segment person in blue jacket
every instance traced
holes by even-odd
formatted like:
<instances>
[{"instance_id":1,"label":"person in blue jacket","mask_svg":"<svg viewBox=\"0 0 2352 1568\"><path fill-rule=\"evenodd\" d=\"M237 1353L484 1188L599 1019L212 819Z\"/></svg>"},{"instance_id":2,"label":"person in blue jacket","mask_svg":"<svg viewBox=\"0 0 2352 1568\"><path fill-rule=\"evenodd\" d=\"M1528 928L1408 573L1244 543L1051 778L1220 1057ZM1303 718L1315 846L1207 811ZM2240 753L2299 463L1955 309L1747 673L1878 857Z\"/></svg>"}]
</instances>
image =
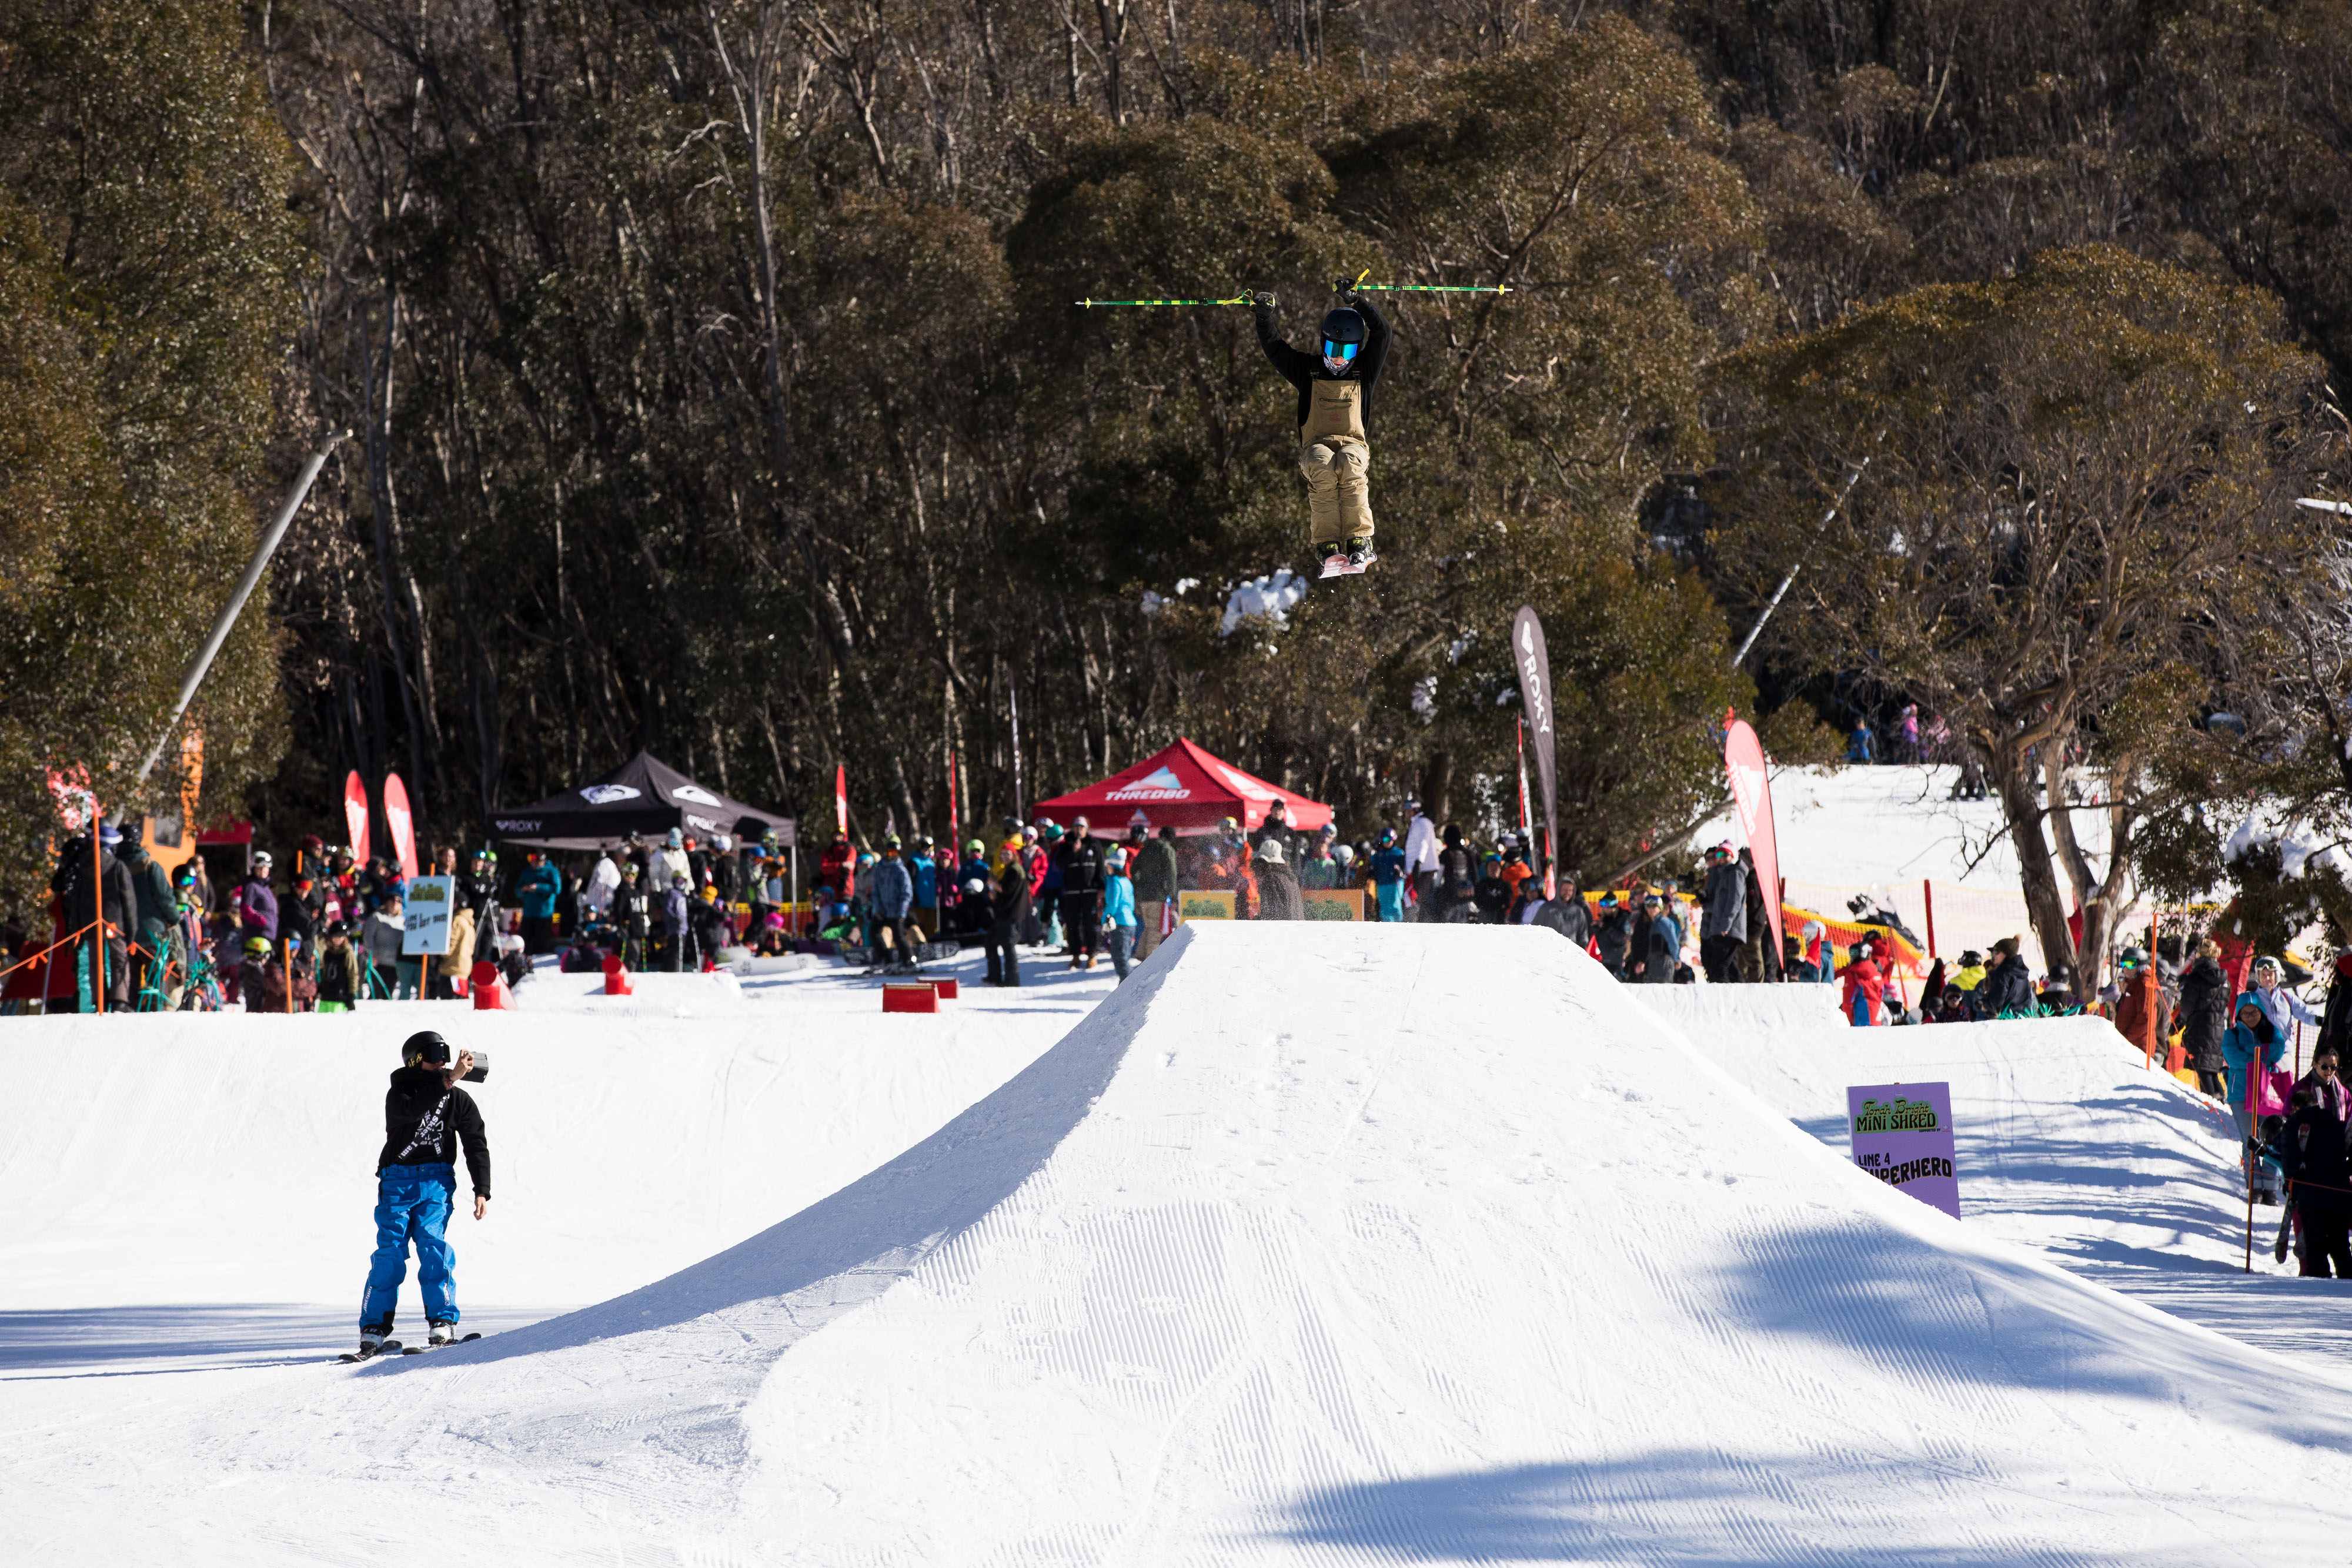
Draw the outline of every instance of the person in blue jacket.
<instances>
[{"instance_id":1,"label":"person in blue jacket","mask_svg":"<svg viewBox=\"0 0 2352 1568\"><path fill-rule=\"evenodd\" d=\"M1119 980L1123 982L1129 976L1129 959L1138 930L1138 913L1132 881L1129 873L1127 851L1114 849L1106 856L1106 881L1102 920L1107 946Z\"/></svg>"},{"instance_id":2,"label":"person in blue jacket","mask_svg":"<svg viewBox=\"0 0 2352 1568\"><path fill-rule=\"evenodd\" d=\"M1369 868L1376 896L1379 921L1385 923L1402 922L1403 918L1403 899L1407 878L1407 862L1404 851L1398 845L1396 830L1383 827L1379 836L1377 847L1370 858Z\"/></svg>"},{"instance_id":3,"label":"person in blue jacket","mask_svg":"<svg viewBox=\"0 0 2352 1568\"><path fill-rule=\"evenodd\" d=\"M2221 1035L2221 1052L2225 1061L2228 1102L2245 1151L2244 1160L2252 1161L2254 1195L2258 1204L2277 1204L2278 1169L2268 1158L2254 1155L2259 1137L2258 1106L2250 1103L2249 1095L2261 1092L2251 1071L2259 1060L2264 1073L2279 1065L2285 1054L2286 1040L2266 1013L2263 1000L2251 991L2240 994L2234 1009L2236 1021Z\"/></svg>"},{"instance_id":4,"label":"person in blue jacket","mask_svg":"<svg viewBox=\"0 0 2352 1568\"><path fill-rule=\"evenodd\" d=\"M877 944L869 949L869 966L895 972L911 972L916 967L909 916L915 901L913 876L902 858L902 846L898 835L887 837L882 859L872 868L870 885ZM885 954L881 945L887 932L888 951Z\"/></svg>"},{"instance_id":5,"label":"person in blue jacket","mask_svg":"<svg viewBox=\"0 0 2352 1568\"><path fill-rule=\"evenodd\" d=\"M521 911L521 930L526 951L533 956L551 952L555 949L555 909L564 883L561 871L549 862L543 852L533 849L526 855L526 863L515 884L515 895Z\"/></svg>"},{"instance_id":6,"label":"person in blue jacket","mask_svg":"<svg viewBox=\"0 0 2352 1568\"><path fill-rule=\"evenodd\" d=\"M931 918L928 929L934 933L940 928L940 903L937 868L933 861L931 841L927 836L918 835L908 861L913 882L913 904L918 911L931 911Z\"/></svg>"}]
</instances>

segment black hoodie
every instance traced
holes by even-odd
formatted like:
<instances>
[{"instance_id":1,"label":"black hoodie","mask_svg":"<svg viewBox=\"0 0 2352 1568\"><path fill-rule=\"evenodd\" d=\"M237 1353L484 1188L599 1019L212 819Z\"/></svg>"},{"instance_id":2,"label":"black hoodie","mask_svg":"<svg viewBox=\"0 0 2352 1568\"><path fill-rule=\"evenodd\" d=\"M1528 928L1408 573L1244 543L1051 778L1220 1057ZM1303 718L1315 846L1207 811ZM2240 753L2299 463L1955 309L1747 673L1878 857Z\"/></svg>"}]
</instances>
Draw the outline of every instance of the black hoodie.
<instances>
[{"instance_id":1,"label":"black hoodie","mask_svg":"<svg viewBox=\"0 0 2352 1568\"><path fill-rule=\"evenodd\" d=\"M463 1088L454 1084L444 1087L439 1067L404 1067L392 1072L385 1105L386 1143L377 1163L379 1173L390 1166L455 1163L458 1143L462 1145L473 1191L482 1198L490 1197L490 1163L483 1122L475 1102Z\"/></svg>"}]
</instances>

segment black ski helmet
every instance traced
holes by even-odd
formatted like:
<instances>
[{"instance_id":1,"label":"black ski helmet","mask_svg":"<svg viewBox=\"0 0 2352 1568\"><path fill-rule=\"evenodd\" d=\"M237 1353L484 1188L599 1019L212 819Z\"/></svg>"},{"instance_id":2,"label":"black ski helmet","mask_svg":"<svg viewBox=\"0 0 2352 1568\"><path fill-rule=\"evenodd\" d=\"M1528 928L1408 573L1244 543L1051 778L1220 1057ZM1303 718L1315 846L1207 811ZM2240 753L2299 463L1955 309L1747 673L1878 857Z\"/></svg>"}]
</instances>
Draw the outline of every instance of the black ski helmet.
<instances>
[{"instance_id":1,"label":"black ski helmet","mask_svg":"<svg viewBox=\"0 0 2352 1568\"><path fill-rule=\"evenodd\" d=\"M404 1063L415 1064L447 1065L451 1060L448 1043L437 1031L425 1030L411 1035L401 1048Z\"/></svg>"},{"instance_id":2,"label":"black ski helmet","mask_svg":"<svg viewBox=\"0 0 2352 1568\"><path fill-rule=\"evenodd\" d=\"M1323 319L1320 335L1325 345L1326 357L1344 357L1352 359L1352 353L1344 354L1335 353L1331 345L1360 346L1366 340L1366 328L1363 317L1356 309L1342 307L1329 311Z\"/></svg>"}]
</instances>

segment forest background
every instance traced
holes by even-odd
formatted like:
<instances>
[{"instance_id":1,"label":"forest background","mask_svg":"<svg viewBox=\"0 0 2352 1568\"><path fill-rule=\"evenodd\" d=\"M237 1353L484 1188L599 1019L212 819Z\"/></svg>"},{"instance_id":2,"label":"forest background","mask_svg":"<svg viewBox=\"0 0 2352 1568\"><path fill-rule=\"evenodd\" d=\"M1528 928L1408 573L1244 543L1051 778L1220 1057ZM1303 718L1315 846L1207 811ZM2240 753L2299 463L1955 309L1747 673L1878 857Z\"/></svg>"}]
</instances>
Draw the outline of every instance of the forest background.
<instances>
[{"instance_id":1,"label":"forest background","mask_svg":"<svg viewBox=\"0 0 2352 1568\"><path fill-rule=\"evenodd\" d=\"M403 773L428 839L477 840L491 810L585 781L643 746L741 798L824 820L838 763L862 832L944 831L950 754L967 825L1012 810L1016 694L1028 802L1125 765L1180 733L1369 827L1419 792L1441 819L1507 809L1517 698L1504 633L1522 601L1542 613L1558 694L1563 863L1594 879L1668 846L1718 802L1722 716L1757 713L1780 759L1825 757L1854 718L1909 699L1948 716L2010 808L2045 951L2067 952L2062 878L2096 923L2134 887L2210 883L2238 800L2341 817L2352 781L2335 714L2347 657L2336 525L2294 498L2336 494L2352 309L2352 0L1834 0L1548 5L1376 0L16 0L0 25L0 903L37 906L56 768L89 768L108 800L166 806L181 780L129 783L265 515L320 429L350 429L191 715L205 737L202 814L251 813L277 841L334 820L342 772ZM1366 268L1376 282L1507 285L1507 295L1380 295L1398 330L1371 434L1382 560L1366 578L1317 585L1282 619L1226 623L1232 585L1307 559L1290 402L1239 307L1085 310L1076 300L1274 289L1294 342ZM1730 650L1791 563L1798 585L1741 670ZM2115 856L2081 851L2074 804L2107 813Z\"/></svg>"}]
</instances>

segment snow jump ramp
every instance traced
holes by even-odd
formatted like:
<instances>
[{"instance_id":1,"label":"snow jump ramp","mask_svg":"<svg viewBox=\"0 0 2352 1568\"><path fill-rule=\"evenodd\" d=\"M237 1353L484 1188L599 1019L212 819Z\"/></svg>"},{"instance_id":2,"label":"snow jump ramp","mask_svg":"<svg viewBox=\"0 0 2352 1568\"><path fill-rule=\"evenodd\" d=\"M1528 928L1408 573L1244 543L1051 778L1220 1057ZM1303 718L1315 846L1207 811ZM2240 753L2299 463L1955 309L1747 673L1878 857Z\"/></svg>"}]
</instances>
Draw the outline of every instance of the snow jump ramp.
<instances>
[{"instance_id":1,"label":"snow jump ramp","mask_svg":"<svg viewBox=\"0 0 2352 1568\"><path fill-rule=\"evenodd\" d=\"M971 1564L1534 1562L1683 1564L2200 1564L2335 1560L2352 1512L2336 1482L2352 1438L2346 1385L2164 1316L1950 1220L1863 1175L1726 1077L1569 945L1538 929L1306 925L1188 926L1051 1051L898 1159L733 1249L605 1304L421 1360L289 1380L184 1412L154 1440L205 1458L178 1486L218 1513L222 1474L252 1483L236 1496L240 1558L358 1563L408 1542L464 1561ZM432 1522L395 1543L373 1499L430 1482ZM157 1515L177 1468L150 1452L126 1513ZM311 1480L345 1488L338 1517L317 1517ZM364 1543L336 1533L356 1513L372 1520ZM79 1474L82 1507L110 1489Z\"/></svg>"}]
</instances>

